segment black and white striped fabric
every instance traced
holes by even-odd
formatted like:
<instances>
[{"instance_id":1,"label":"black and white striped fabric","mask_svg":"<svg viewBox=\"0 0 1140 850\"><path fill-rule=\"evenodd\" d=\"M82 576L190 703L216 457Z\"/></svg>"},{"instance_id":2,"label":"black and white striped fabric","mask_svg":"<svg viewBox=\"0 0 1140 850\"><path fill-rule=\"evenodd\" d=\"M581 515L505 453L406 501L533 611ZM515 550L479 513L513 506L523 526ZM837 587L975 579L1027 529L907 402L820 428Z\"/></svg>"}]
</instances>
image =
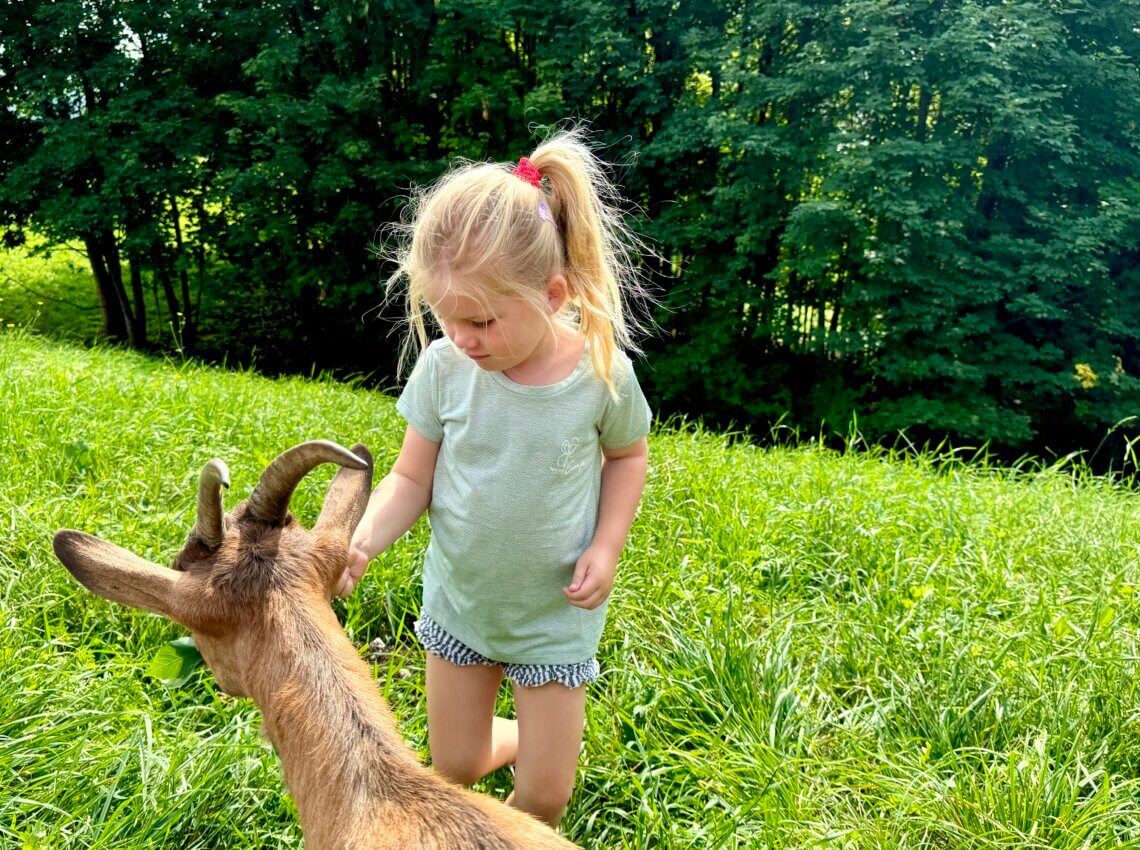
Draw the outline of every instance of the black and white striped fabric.
<instances>
[{"instance_id":1,"label":"black and white striped fabric","mask_svg":"<svg viewBox=\"0 0 1140 850\"><path fill-rule=\"evenodd\" d=\"M472 649L445 631L429 617L421 616L414 626L415 632L425 650L459 666L468 666L478 664L501 667L506 678L523 687L538 687L554 681L572 689L594 682L600 676L600 668L596 659L570 664L540 665L536 664L509 664L490 659Z\"/></svg>"}]
</instances>

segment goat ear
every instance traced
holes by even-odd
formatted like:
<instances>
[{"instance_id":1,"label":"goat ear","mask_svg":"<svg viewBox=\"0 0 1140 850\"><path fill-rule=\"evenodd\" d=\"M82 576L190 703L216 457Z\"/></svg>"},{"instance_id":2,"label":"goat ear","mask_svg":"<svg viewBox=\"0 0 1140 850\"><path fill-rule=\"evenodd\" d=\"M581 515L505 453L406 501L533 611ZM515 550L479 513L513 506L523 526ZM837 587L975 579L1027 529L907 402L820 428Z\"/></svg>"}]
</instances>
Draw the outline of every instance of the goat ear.
<instances>
[{"instance_id":1,"label":"goat ear","mask_svg":"<svg viewBox=\"0 0 1140 850\"><path fill-rule=\"evenodd\" d=\"M372 483L373 468L371 452L362 444L356 444L351 451L368 465L365 469L353 469L349 467L342 467L335 476L327 491L320 514L315 526L315 530L342 537L346 546L362 516L369 500Z\"/></svg>"},{"instance_id":2,"label":"goat ear","mask_svg":"<svg viewBox=\"0 0 1140 850\"><path fill-rule=\"evenodd\" d=\"M79 531L61 530L54 537L53 548L57 557L79 582L94 594L126 606L160 614L189 627L182 615L177 586L181 574L147 561L120 547Z\"/></svg>"}]
</instances>

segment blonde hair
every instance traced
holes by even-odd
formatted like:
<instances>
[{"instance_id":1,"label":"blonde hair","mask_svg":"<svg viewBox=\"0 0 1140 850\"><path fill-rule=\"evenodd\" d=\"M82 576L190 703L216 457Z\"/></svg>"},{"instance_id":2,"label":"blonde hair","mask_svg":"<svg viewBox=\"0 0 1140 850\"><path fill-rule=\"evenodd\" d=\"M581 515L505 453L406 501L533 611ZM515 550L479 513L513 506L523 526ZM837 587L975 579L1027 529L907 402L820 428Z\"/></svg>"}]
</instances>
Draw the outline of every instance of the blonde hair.
<instances>
[{"instance_id":1,"label":"blonde hair","mask_svg":"<svg viewBox=\"0 0 1140 850\"><path fill-rule=\"evenodd\" d=\"M603 165L586 143L580 126L555 132L528 157L543 179L538 187L513 172L515 164L461 162L431 186L413 195L411 223L404 225L395 256L397 269L389 280L389 292L397 282L406 282L406 309L409 331L401 356L401 371L429 341L425 318L431 311L427 293L432 286L449 286L453 276L481 283L483 295L530 299L538 308L545 304L546 287L553 275L562 274L568 285L568 305L555 318L574 327L586 341L594 368L616 398L616 351L638 351L634 334L642 330L631 302L644 294L635 265L643 244L625 224L619 196Z\"/></svg>"}]
</instances>

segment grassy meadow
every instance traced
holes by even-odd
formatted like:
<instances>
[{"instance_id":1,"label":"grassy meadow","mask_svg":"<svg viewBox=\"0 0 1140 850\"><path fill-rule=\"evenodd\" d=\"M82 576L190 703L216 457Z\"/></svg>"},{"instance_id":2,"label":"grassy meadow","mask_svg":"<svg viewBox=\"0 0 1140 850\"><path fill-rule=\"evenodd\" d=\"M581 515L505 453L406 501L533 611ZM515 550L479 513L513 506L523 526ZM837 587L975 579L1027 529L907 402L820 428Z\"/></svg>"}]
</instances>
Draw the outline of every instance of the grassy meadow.
<instances>
[{"instance_id":1,"label":"grassy meadow","mask_svg":"<svg viewBox=\"0 0 1140 850\"><path fill-rule=\"evenodd\" d=\"M33 236L33 242L23 248L0 250L0 330L10 331L18 328L50 333L53 337L79 342L94 340L101 328L101 315L97 292L89 263L80 246L56 246L48 250Z\"/></svg>"},{"instance_id":2,"label":"grassy meadow","mask_svg":"<svg viewBox=\"0 0 1140 850\"><path fill-rule=\"evenodd\" d=\"M604 675L592 692L579 784L563 826L566 835L588 848L1111 848L1140 845L1140 688L1137 674L1140 580L1140 494L1070 468L1006 470L927 455L908 459L874 451L837 452L817 447L759 449L692 428L660 427L651 438L651 468L644 504L623 562L600 655ZM59 527L83 528L166 564L192 526L197 472L211 456L226 459L234 481L226 504L246 496L266 462L284 448L311 437L369 444L384 471L398 447L403 428L390 397L329 381L277 380L61 342L0 327L0 848L301 848L294 812L253 704L223 696L204 669L176 690L146 676L153 653L182 631L166 621L94 598L76 584L51 554L50 537ZM408 633L418 605L418 563L427 535L423 524L373 564L359 592L336 608L356 644L385 643L374 670L410 744L426 754L422 653ZM292 507L307 524L314 519L333 468L321 467L301 484ZM484 784L489 793L505 795L510 778L498 774Z\"/></svg>"},{"instance_id":3,"label":"grassy meadow","mask_svg":"<svg viewBox=\"0 0 1140 850\"><path fill-rule=\"evenodd\" d=\"M99 299L91 268L82 244L49 245L43 237L32 234L27 245L18 248L0 250L0 330L25 329L47 334L54 338L88 345L101 335L102 319ZM148 283L146 287L147 329L148 339L155 347L173 351L179 348L179 339L169 320L166 306L160 302L157 289Z\"/></svg>"}]
</instances>

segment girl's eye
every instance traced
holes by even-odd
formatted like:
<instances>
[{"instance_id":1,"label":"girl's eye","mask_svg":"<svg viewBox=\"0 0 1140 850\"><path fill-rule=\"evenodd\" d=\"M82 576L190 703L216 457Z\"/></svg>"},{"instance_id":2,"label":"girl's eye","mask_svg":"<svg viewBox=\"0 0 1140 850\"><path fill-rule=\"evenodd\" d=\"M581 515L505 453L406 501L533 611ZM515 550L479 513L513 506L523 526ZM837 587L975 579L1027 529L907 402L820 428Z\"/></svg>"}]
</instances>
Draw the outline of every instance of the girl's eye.
<instances>
[{"instance_id":1,"label":"girl's eye","mask_svg":"<svg viewBox=\"0 0 1140 850\"><path fill-rule=\"evenodd\" d=\"M485 329L495 323L495 319L494 318L482 321L472 321L472 326L477 329Z\"/></svg>"}]
</instances>

